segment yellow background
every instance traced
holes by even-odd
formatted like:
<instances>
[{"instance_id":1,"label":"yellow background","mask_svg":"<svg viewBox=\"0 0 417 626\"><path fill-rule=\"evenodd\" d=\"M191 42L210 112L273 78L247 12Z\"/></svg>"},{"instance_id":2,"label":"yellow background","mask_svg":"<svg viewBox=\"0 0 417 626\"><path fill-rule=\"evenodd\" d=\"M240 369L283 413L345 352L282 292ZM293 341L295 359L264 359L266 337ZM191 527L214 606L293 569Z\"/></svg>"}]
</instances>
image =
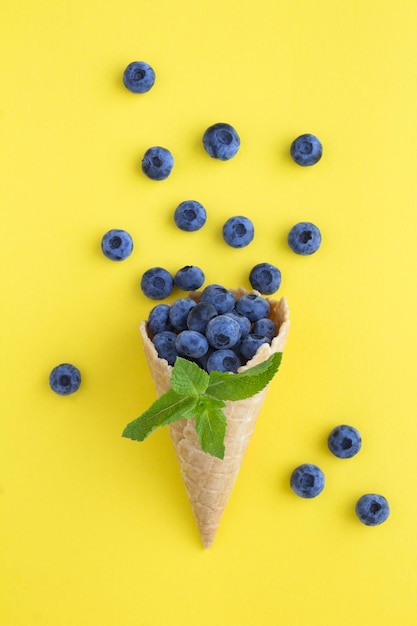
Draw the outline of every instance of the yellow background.
<instances>
[{"instance_id":1,"label":"yellow background","mask_svg":"<svg viewBox=\"0 0 417 626\"><path fill-rule=\"evenodd\" d=\"M417 10L415 0L375 0L157 1L2 0L1 7L1 342L1 623L7 626L256 625L415 625L417 617L416 378L417 84L415 79ZM122 438L121 431L156 397L139 340L138 325L153 305L139 291L140 276L149 267L160 264L173 272L187 263L201 265L209 282L248 286L249 269L262 260L277 264L284 278L278 294L287 296L292 315L291 333L280 372L274 380L212 549L202 548L166 429L161 429L140 445ZM200 140L206 127L221 120L234 124L242 139L237 158L221 163L205 155ZM317 463L327 475L326 489L310 502L294 496L288 485L291 469L303 462ZM355 459L340 461L326 447L327 433L341 421L355 425L363 435L363 449ZM392 510L389 520L378 528L364 527L353 514L357 497L372 490L387 496ZM321 250L311 257L298 257L287 247L286 236L293 223L310 219L323 231ZM177 162L170 178L162 182L149 181L140 171L141 157L150 144L171 148ZM252 218L257 232L253 244L239 251L226 246L219 235L224 220L238 213ZM315 167L301 168L289 159L290 141L303 132L313 132L323 141L324 157ZM147 95L132 95L121 84L123 70L132 60L146 60L156 69L157 83ZM207 207L208 224L195 234L176 229L171 215L180 200L196 198ZM110 228L125 228L134 236L134 254L121 264L108 261L100 251L101 236ZM49 371L63 360L79 366L84 380L79 392L65 399L48 388Z\"/></svg>"}]
</instances>

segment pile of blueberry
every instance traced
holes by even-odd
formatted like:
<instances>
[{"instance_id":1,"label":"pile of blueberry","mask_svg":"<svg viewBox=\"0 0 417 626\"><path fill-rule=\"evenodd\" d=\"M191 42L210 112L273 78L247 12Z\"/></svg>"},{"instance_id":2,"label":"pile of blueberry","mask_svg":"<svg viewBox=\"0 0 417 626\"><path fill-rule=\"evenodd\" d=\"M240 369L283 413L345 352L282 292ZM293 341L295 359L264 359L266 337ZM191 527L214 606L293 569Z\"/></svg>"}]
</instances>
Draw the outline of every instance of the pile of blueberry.
<instances>
[{"instance_id":1,"label":"pile of blueberry","mask_svg":"<svg viewBox=\"0 0 417 626\"><path fill-rule=\"evenodd\" d=\"M293 469L290 479L290 487L299 497L310 499L316 497L323 491L325 484L325 474L316 464L305 463ZM334 428L328 436L327 443L329 450L337 457L341 459L348 459L354 457L360 450L362 446L362 440L359 431L355 428L344 423ZM356 503L355 512L359 520L367 526L377 526L388 519L390 512L389 504L385 497L379 494L369 493L360 497Z\"/></svg>"},{"instance_id":2,"label":"pile of blueberry","mask_svg":"<svg viewBox=\"0 0 417 626\"><path fill-rule=\"evenodd\" d=\"M163 303L157 304L150 312L147 324L148 332L160 358L166 359L171 366L178 356L195 361L201 368L207 371L237 372L238 368L252 358L260 346L265 343L270 344L277 331L276 325L270 318L270 303L260 295L248 293L237 299L231 291L219 284L210 284L203 289L198 300L188 297L178 299L171 305Z\"/></svg>"}]
</instances>

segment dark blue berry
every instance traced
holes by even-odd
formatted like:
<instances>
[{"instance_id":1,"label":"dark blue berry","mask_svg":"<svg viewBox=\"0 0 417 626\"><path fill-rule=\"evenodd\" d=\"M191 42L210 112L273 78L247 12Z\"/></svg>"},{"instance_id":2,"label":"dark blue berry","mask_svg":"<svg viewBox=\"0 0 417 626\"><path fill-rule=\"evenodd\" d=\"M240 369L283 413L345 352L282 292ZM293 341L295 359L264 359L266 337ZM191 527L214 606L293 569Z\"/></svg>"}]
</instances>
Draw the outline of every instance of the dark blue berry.
<instances>
[{"instance_id":1,"label":"dark blue berry","mask_svg":"<svg viewBox=\"0 0 417 626\"><path fill-rule=\"evenodd\" d=\"M361 448L362 442L360 433L355 427L343 424L334 428L330 433L328 437L328 448L334 455L340 458L350 458L356 455Z\"/></svg>"},{"instance_id":2,"label":"dark blue berry","mask_svg":"<svg viewBox=\"0 0 417 626\"><path fill-rule=\"evenodd\" d=\"M277 333L277 329L275 323L269 318L262 318L256 321L253 326L252 330L253 334L262 336L266 337L271 340L275 337Z\"/></svg>"},{"instance_id":3,"label":"dark blue berry","mask_svg":"<svg viewBox=\"0 0 417 626\"><path fill-rule=\"evenodd\" d=\"M177 335L176 342L176 348L179 355L192 359L197 359L203 357L207 352L209 348L208 342L205 336L197 331L189 330L184 330Z\"/></svg>"},{"instance_id":4,"label":"dark blue berry","mask_svg":"<svg viewBox=\"0 0 417 626\"><path fill-rule=\"evenodd\" d=\"M54 368L51 372L49 378L49 383L52 390L59 395L69 395L77 391L81 383L81 375L79 369L71 364L63 363Z\"/></svg>"},{"instance_id":5,"label":"dark blue berry","mask_svg":"<svg viewBox=\"0 0 417 626\"><path fill-rule=\"evenodd\" d=\"M177 336L177 334L171 331L163 331L157 334L151 339L154 345L160 358L167 360L169 365L174 365L176 359L178 354L175 344Z\"/></svg>"},{"instance_id":6,"label":"dark blue berry","mask_svg":"<svg viewBox=\"0 0 417 626\"><path fill-rule=\"evenodd\" d=\"M246 294L239 299L236 303L236 311L240 314L248 318L251 322L255 322L258 320L269 316L270 310L270 305L268 301L261 296L254 294Z\"/></svg>"},{"instance_id":7,"label":"dark blue berry","mask_svg":"<svg viewBox=\"0 0 417 626\"><path fill-rule=\"evenodd\" d=\"M174 158L170 151L165 148L159 146L155 146L150 148L146 151L142 160L142 170L150 179L157 180L165 180L170 174L174 165Z\"/></svg>"},{"instance_id":8,"label":"dark blue berry","mask_svg":"<svg viewBox=\"0 0 417 626\"><path fill-rule=\"evenodd\" d=\"M194 200L188 200L180 203L175 210L174 215L174 219L175 223L179 229L189 232L197 231L203 227L207 218L206 210L202 204Z\"/></svg>"},{"instance_id":9,"label":"dark blue berry","mask_svg":"<svg viewBox=\"0 0 417 626\"><path fill-rule=\"evenodd\" d=\"M271 344L271 340L267 337L262 335L256 335L252 333L243 338L241 342L239 347L241 355L248 361L253 358L257 351L259 347L265 343Z\"/></svg>"},{"instance_id":10,"label":"dark blue berry","mask_svg":"<svg viewBox=\"0 0 417 626\"><path fill-rule=\"evenodd\" d=\"M323 150L320 140L314 135L308 133L299 136L292 142L290 152L292 159L298 164L302 166L310 166L316 164L322 156Z\"/></svg>"},{"instance_id":11,"label":"dark blue berry","mask_svg":"<svg viewBox=\"0 0 417 626\"><path fill-rule=\"evenodd\" d=\"M215 371L236 373L238 369L241 365L241 362L237 354L233 350L227 349L221 349L219 350L214 350L210 355L207 360L206 364L206 368L207 372Z\"/></svg>"},{"instance_id":12,"label":"dark blue berry","mask_svg":"<svg viewBox=\"0 0 417 626\"><path fill-rule=\"evenodd\" d=\"M355 508L356 515L363 524L370 526L376 526L386 521L390 513L390 508L388 502L384 496L376 494L364 494L357 502Z\"/></svg>"},{"instance_id":13,"label":"dark blue berry","mask_svg":"<svg viewBox=\"0 0 417 626\"><path fill-rule=\"evenodd\" d=\"M206 336L211 346L216 349L226 349L231 348L237 344L241 337L241 332L239 324L235 320L228 316L224 315L218 315L218 316L209 321L206 328Z\"/></svg>"},{"instance_id":14,"label":"dark blue berry","mask_svg":"<svg viewBox=\"0 0 417 626\"><path fill-rule=\"evenodd\" d=\"M159 267L154 267L146 271L143 275L141 281L141 288L144 294L150 299L159 300L167 297L172 293L174 285L173 277L171 275L166 269Z\"/></svg>"},{"instance_id":15,"label":"dark blue berry","mask_svg":"<svg viewBox=\"0 0 417 626\"><path fill-rule=\"evenodd\" d=\"M251 321L246 317L240 314L233 310L224 314L230 317L236 321L237 321L241 329L241 338L245 337L250 333L251 329Z\"/></svg>"},{"instance_id":16,"label":"dark blue berry","mask_svg":"<svg viewBox=\"0 0 417 626\"><path fill-rule=\"evenodd\" d=\"M160 332L169 330L172 331L173 327L171 322L169 318L170 308L169 304L158 304L150 311L148 319L148 329L151 335L154 335Z\"/></svg>"},{"instance_id":17,"label":"dark blue berry","mask_svg":"<svg viewBox=\"0 0 417 626\"><path fill-rule=\"evenodd\" d=\"M254 289L265 295L270 295L276 292L279 288L281 284L281 273L279 269L271 264L267 263L259 263L252 268L249 277L249 281L253 289Z\"/></svg>"},{"instance_id":18,"label":"dark blue berry","mask_svg":"<svg viewBox=\"0 0 417 626\"><path fill-rule=\"evenodd\" d=\"M241 248L247 246L254 239L254 226L249 218L242 216L235 216L228 219L223 226L223 238L226 243L232 247L237 248Z\"/></svg>"},{"instance_id":19,"label":"dark blue berry","mask_svg":"<svg viewBox=\"0 0 417 626\"><path fill-rule=\"evenodd\" d=\"M169 317L172 324L176 330L181 331L188 329L187 323L187 319L190 312L192 308L196 306L196 302L190 298L180 298L173 303L170 309Z\"/></svg>"},{"instance_id":20,"label":"dark blue berry","mask_svg":"<svg viewBox=\"0 0 417 626\"><path fill-rule=\"evenodd\" d=\"M144 93L149 91L153 86L155 82L155 73L152 67L146 62L137 61L129 64L124 71L123 78L123 83L127 89L134 93Z\"/></svg>"},{"instance_id":21,"label":"dark blue berry","mask_svg":"<svg viewBox=\"0 0 417 626\"><path fill-rule=\"evenodd\" d=\"M200 296L200 302L209 302L214 306L219 314L223 314L234 309L236 302L235 298L231 292L221 285L215 284L210 284L205 287Z\"/></svg>"},{"instance_id":22,"label":"dark blue berry","mask_svg":"<svg viewBox=\"0 0 417 626\"><path fill-rule=\"evenodd\" d=\"M209 356L214 352L214 349L209 346L208 350L207 351L203 356L198 359L193 359L200 368L206 371L207 371L207 364Z\"/></svg>"},{"instance_id":23,"label":"dark blue berry","mask_svg":"<svg viewBox=\"0 0 417 626\"><path fill-rule=\"evenodd\" d=\"M304 498L314 498L322 492L325 484L325 476L321 469L315 465L311 464L302 464L295 469L292 474L290 480L290 485L294 493Z\"/></svg>"},{"instance_id":24,"label":"dark blue berry","mask_svg":"<svg viewBox=\"0 0 417 626\"><path fill-rule=\"evenodd\" d=\"M120 261L125 259L132 253L133 247L133 240L129 233L120 229L111 229L103 235L101 243L101 248L104 255L108 258L114 261Z\"/></svg>"},{"instance_id":25,"label":"dark blue berry","mask_svg":"<svg viewBox=\"0 0 417 626\"><path fill-rule=\"evenodd\" d=\"M300 222L292 227L288 235L288 246L296 253L302 255L311 255L319 249L321 242L321 233L318 227L312 223L308 222Z\"/></svg>"},{"instance_id":26,"label":"dark blue berry","mask_svg":"<svg viewBox=\"0 0 417 626\"><path fill-rule=\"evenodd\" d=\"M192 265L188 265L178 270L174 277L174 282L176 286L180 289L184 291L191 291L196 290L200 288L204 282L205 276L203 272L199 267Z\"/></svg>"},{"instance_id":27,"label":"dark blue berry","mask_svg":"<svg viewBox=\"0 0 417 626\"><path fill-rule=\"evenodd\" d=\"M189 330L194 330L201 333L205 333L208 322L212 319L218 315L216 308L208 302L199 302L196 306L190 309L187 319L187 325Z\"/></svg>"},{"instance_id":28,"label":"dark blue berry","mask_svg":"<svg viewBox=\"0 0 417 626\"><path fill-rule=\"evenodd\" d=\"M211 157L223 160L228 160L235 156L240 146L240 139L235 129L230 125L226 123L217 123L207 128L203 136L203 145L205 150Z\"/></svg>"}]
</instances>

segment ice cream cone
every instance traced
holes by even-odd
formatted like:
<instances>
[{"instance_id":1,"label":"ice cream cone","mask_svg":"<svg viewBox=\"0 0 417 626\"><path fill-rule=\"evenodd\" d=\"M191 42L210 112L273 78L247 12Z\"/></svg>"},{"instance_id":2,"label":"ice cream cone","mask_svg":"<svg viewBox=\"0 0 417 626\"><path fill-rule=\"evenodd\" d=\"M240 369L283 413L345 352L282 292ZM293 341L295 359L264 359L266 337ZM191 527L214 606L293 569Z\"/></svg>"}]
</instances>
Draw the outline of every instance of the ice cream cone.
<instances>
[{"instance_id":1,"label":"ice cream cone","mask_svg":"<svg viewBox=\"0 0 417 626\"><path fill-rule=\"evenodd\" d=\"M204 547L208 548L213 542L224 510L236 480L250 438L267 392L267 387L253 397L237 401L227 401L224 410L227 421L224 459L220 459L202 451L196 431L194 419L182 419L169 425L170 434L180 466L182 476L199 530ZM263 344L252 359L237 371L243 371L266 360L274 353L283 351L289 331L289 311L285 298L278 300L268 299L271 307L270 317L275 322L278 332L270 344ZM161 395L169 389L172 368L165 359L159 357L147 331L147 322L142 322L140 329L147 361L156 388L157 396ZM242 287L232 291L237 299L247 293ZM194 292L188 295L198 301L200 292Z\"/></svg>"}]
</instances>

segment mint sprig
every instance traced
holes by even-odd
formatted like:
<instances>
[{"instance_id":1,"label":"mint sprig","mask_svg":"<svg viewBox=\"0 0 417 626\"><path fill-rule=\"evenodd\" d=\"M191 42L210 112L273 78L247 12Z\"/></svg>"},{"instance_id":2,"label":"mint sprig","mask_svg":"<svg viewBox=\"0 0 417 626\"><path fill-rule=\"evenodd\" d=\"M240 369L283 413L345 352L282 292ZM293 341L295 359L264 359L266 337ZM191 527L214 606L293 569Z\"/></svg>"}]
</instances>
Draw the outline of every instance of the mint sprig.
<instances>
[{"instance_id":1,"label":"mint sprig","mask_svg":"<svg viewBox=\"0 0 417 626\"><path fill-rule=\"evenodd\" d=\"M196 430L202 450L220 459L224 459L225 447L224 442L227 425L223 410L226 400L235 401L251 397L266 387L278 370L283 353L274 353L265 361L243 372L236 374L213 371L209 374L190 361L178 356L172 369L171 382L172 388L162 395L139 417L127 425L121 436L138 441L142 441L157 428L181 419L196 418Z\"/></svg>"}]
</instances>

